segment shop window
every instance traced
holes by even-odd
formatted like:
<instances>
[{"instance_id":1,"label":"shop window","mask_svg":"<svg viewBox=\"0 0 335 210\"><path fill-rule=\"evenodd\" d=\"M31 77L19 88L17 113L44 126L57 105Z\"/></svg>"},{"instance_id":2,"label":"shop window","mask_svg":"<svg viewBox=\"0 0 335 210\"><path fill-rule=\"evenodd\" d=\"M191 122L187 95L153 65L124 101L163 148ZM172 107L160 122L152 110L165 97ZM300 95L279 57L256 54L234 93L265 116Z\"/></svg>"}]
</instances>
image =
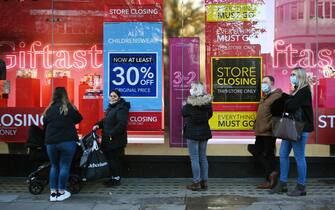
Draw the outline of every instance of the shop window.
<instances>
[{"instance_id":1,"label":"shop window","mask_svg":"<svg viewBox=\"0 0 335 210\"><path fill-rule=\"evenodd\" d=\"M298 19L303 19L304 17L304 3L302 2L298 2Z\"/></svg>"},{"instance_id":2,"label":"shop window","mask_svg":"<svg viewBox=\"0 0 335 210\"><path fill-rule=\"evenodd\" d=\"M284 16L284 22L289 21L291 19L291 15L289 14L290 10L290 4L285 4L284 6L283 4Z\"/></svg>"},{"instance_id":3,"label":"shop window","mask_svg":"<svg viewBox=\"0 0 335 210\"><path fill-rule=\"evenodd\" d=\"M317 12L319 18L323 18L324 16L323 10L324 6L323 8L324 2L318 2L318 9L317 7L318 11L317 9L318 14Z\"/></svg>"},{"instance_id":4,"label":"shop window","mask_svg":"<svg viewBox=\"0 0 335 210\"><path fill-rule=\"evenodd\" d=\"M330 2L325 2L325 18L329 18L328 19L331 17L330 14L331 16L330 11L331 6L330 8Z\"/></svg>"},{"instance_id":5,"label":"shop window","mask_svg":"<svg viewBox=\"0 0 335 210\"><path fill-rule=\"evenodd\" d=\"M283 16L284 16L283 12L283 8L284 7L280 6L277 8L277 12L278 14L276 16L276 22L277 24L281 24L283 21Z\"/></svg>"},{"instance_id":6,"label":"shop window","mask_svg":"<svg viewBox=\"0 0 335 210\"><path fill-rule=\"evenodd\" d=\"M292 20L296 20L297 18L297 4L296 3L292 3L291 6L291 18Z\"/></svg>"},{"instance_id":7,"label":"shop window","mask_svg":"<svg viewBox=\"0 0 335 210\"><path fill-rule=\"evenodd\" d=\"M314 18L315 16L315 2L316 1L312 0L310 2L310 18Z\"/></svg>"},{"instance_id":8,"label":"shop window","mask_svg":"<svg viewBox=\"0 0 335 210\"><path fill-rule=\"evenodd\" d=\"M335 19L335 2L331 2L331 8L332 18Z\"/></svg>"}]
</instances>

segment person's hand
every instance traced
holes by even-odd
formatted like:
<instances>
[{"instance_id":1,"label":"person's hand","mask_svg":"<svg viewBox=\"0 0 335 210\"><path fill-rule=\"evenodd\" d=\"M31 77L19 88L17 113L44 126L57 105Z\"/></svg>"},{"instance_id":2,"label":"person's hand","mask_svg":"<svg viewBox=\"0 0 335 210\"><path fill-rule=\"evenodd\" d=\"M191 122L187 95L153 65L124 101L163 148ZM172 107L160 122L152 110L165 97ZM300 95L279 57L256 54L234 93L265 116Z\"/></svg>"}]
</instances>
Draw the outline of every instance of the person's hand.
<instances>
[{"instance_id":1,"label":"person's hand","mask_svg":"<svg viewBox=\"0 0 335 210\"><path fill-rule=\"evenodd\" d=\"M94 125L92 129L94 131L98 130L99 129L99 125Z\"/></svg>"}]
</instances>

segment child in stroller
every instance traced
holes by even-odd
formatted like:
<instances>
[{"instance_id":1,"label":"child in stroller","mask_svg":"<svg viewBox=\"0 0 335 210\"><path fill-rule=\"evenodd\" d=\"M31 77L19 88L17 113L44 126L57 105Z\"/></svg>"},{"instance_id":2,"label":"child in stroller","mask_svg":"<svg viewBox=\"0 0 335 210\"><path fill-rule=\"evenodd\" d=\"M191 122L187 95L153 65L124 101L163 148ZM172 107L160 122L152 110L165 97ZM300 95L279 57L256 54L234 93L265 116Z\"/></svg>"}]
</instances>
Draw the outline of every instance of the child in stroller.
<instances>
[{"instance_id":1,"label":"child in stroller","mask_svg":"<svg viewBox=\"0 0 335 210\"><path fill-rule=\"evenodd\" d=\"M49 183L49 179L50 163L47 155L46 148L44 142L44 133L42 129L38 126L32 125L29 129L28 140L26 145L28 149L29 160L33 163L32 164L34 171L29 174L27 181L29 185L29 192L35 195L41 194L45 186ZM71 172L68 183L68 190L74 194L78 193L81 189L82 182L80 174L81 171L79 165L80 159L82 155L84 150L90 147L92 143L92 132L85 136L79 141L76 153L72 163Z\"/></svg>"}]
</instances>

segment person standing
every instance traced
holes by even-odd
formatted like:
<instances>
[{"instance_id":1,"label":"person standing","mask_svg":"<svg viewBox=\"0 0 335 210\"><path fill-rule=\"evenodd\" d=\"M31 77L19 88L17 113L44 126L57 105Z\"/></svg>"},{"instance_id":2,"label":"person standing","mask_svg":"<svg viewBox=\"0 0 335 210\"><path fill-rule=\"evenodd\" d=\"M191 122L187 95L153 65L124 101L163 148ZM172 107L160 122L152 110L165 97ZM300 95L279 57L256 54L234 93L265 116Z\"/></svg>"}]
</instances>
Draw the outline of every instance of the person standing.
<instances>
[{"instance_id":1,"label":"person standing","mask_svg":"<svg viewBox=\"0 0 335 210\"><path fill-rule=\"evenodd\" d=\"M260 184L257 188L264 189L268 189L273 188L276 184L278 173L275 169L276 167L275 153L276 149L276 137L272 137L272 121L271 106L273 102L280 98L282 94L282 90L274 87L275 79L271 76L264 76L262 82L262 91L264 94L259 103L256 118L255 126L254 126L256 138L254 154L256 159L261 165L265 171L266 182Z\"/></svg>"},{"instance_id":2,"label":"person standing","mask_svg":"<svg viewBox=\"0 0 335 210\"><path fill-rule=\"evenodd\" d=\"M118 90L114 90L110 92L109 99L109 104L107 110L106 110L104 119L98 122L93 126L93 130L102 129L102 138L101 149L105 154L110 166L111 175L110 179L103 183L108 187L120 185L121 183L122 161L127 143L127 134L128 116L130 107L130 103L125 101Z\"/></svg>"},{"instance_id":3,"label":"person standing","mask_svg":"<svg viewBox=\"0 0 335 210\"><path fill-rule=\"evenodd\" d=\"M192 83L191 85L190 94L185 105L183 106L182 110L182 114L184 118L185 123L183 136L187 141L188 149L191 162L192 173L193 177L193 182L189 185L187 185L187 189L194 191L207 190L208 186L208 163L206 153L208 139L212 138L211 132L208 121L212 116L212 104L211 106L212 99L211 95L207 94L204 87L201 83Z\"/></svg>"},{"instance_id":4,"label":"person standing","mask_svg":"<svg viewBox=\"0 0 335 210\"><path fill-rule=\"evenodd\" d=\"M289 171L289 166L290 162L289 157L292 147L293 148L295 160L296 160L298 177L296 187L291 191L287 193L290 196L302 196L307 195L305 183L306 185L307 166L305 156L305 146L307 142L309 133L313 131L314 129L313 109L312 104L312 94L307 75L305 69L299 67L295 67L290 75L290 79L292 86L291 97L285 101L285 111L289 113L294 113L301 108L302 112L302 119L305 123L303 130L298 141L291 141L283 139L281 143L280 152L280 181L275 188L273 188L269 193L282 193L288 191L287 187L287 183Z\"/></svg>"},{"instance_id":5,"label":"person standing","mask_svg":"<svg viewBox=\"0 0 335 210\"><path fill-rule=\"evenodd\" d=\"M51 102L45 110L43 114L43 124L45 131L45 142L49 159L51 164L50 173L50 201L62 201L70 197L71 193L66 190L68 180L72 161L76 151L78 138L77 132L75 126L77 124L83 119L76 107L70 103L65 87L56 87L53 93Z\"/></svg>"}]
</instances>

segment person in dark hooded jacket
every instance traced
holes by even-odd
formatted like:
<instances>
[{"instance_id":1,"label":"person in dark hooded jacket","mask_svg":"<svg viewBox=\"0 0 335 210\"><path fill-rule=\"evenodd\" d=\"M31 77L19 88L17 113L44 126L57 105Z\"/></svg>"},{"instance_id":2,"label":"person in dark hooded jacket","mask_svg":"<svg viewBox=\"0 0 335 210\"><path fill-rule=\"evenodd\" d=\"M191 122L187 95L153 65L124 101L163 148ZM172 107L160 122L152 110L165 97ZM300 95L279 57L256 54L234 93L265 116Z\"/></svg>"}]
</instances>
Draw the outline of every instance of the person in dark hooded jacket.
<instances>
[{"instance_id":1,"label":"person in dark hooded jacket","mask_svg":"<svg viewBox=\"0 0 335 210\"><path fill-rule=\"evenodd\" d=\"M207 144L208 140L212 138L210 127L208 121L213 115L211 102L212 100L212 96L206 93L204 87L201 83L191 83L190 95L187 99L187 103L183 106L182 110L182 114L184 118L185 123L183 136L187 141L189 153L191 161L192 172L193 176L193 182L186 188L193 191L207 190L208 186L207 182L208 180L208 163L206 155Z\"/></svg>"},{"instance_id":2,"label":"person in dark hooded jacket","mask_svg":"<svg viewBox=\"0 0 335 210\"><path fill-rule=\"evenodd\" d=\"M98 122L93 126L93 130L102 129L102 139L101 148L105 155L110 165L111 177L108 181L103 183L107 186L115 186L120 185L121 177L121 169L122 157L124 156L125 148L127 144L127 134L128 116L130 107L130 103L125 101L118 90L112 90L109 96L109 105L105 113L105 118Z\"/></svg>"}]
</instances>

